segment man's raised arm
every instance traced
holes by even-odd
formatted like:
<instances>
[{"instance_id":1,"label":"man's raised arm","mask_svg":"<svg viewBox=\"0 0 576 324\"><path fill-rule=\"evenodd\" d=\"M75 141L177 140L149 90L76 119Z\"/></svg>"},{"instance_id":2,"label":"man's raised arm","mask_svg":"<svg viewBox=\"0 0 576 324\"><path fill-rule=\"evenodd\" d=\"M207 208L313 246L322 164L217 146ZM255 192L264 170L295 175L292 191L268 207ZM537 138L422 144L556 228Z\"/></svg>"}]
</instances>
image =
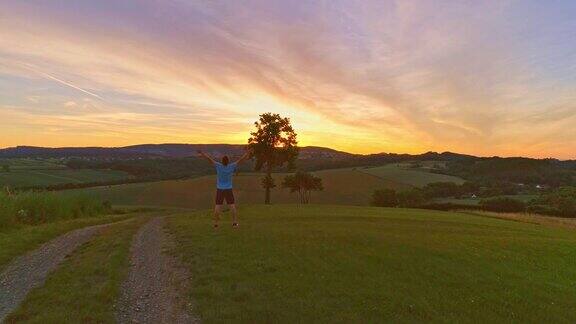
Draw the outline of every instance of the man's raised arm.
<instances>
[{"instance_id":1,"label":"man's raised arm","mask_svg":"<svg viewBox=\"0 0 576 324\"><path fill-rule=\"evenodd\" d=\"M200 150L197 151L199 155L200 156L208 160L213 164L217 163L209 156L209 155L205 153Z\"/></svg>"},{"instance_id":2,"label":"man's raised arm","mask_svg":"<svg viewBox=\"0 0 576 324\"><path fill-rule=\"evenodd\" d=\"M246 152L240 159L236 161L236 164L239 164L245 160L248 159L249 156L249 152Z\"/></svg>"}]
</instances>

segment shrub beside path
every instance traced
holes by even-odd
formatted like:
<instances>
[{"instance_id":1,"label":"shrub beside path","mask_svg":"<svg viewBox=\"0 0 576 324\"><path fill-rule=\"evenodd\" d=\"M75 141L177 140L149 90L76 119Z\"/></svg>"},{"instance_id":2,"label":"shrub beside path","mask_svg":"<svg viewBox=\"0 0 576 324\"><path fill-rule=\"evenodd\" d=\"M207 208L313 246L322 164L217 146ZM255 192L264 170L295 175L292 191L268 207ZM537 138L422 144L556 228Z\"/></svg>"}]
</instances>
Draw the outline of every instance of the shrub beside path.
<instances>
[{"instance_id":1,"label":"shrub beside path","mask_svg":"<svg viewBox=\"0 0 576 324\"><path fill-rule=\"evenodd\" d=\"M131 267L128 277L122 286L120 299L117 305L117 319L119 323L199 323L200 321L191 314L190 307L185 298L185 289L188 278L188 273L178 262L175 257L163 252L163 249L174 243L169 235L163 229L164 219L160 217L155 217L142 227L136 235L131 248Z\"/></svg>"},{"instance_id":2,"label":"shrub beside path","mask_svg":"<svg viewBox=\"0 0 576 324\"><path fill-rule=\"evenodd\" d=\"M46 243L39 248L18 258L8 265L4 271L0 273L0 322L20 304L24 299L30 290L43 284L49 273L56 269L63 260L81 245L87 242L102 228L111 224L102 224L88 227L72 231Z\"/></svg>"}]
</instances>

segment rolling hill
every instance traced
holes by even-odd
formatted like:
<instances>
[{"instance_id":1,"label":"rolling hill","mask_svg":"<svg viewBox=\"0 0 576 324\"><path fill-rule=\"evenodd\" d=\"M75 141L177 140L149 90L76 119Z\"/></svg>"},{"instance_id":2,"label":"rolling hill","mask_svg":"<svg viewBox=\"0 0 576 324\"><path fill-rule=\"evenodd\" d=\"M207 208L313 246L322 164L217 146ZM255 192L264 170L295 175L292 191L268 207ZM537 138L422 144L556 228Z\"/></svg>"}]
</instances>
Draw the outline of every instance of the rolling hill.
<instances>
[{"instance_id":1,"label":"rolling hill","mask_svg":"<svg viewBox=\"0 0 576 324\"><path fill-rule=\"evenodd\" d=\"M369 205L374 190L386 188L405 190L424 185L429 182L442 181L463 182L459 178L435 174L423 171L410 170L407 176L403 169L394 170L395 167L389 167L391 171L379 176L369 173L370 169L358 168L347 168L316 171L315 174L323 179L324 191L312 193L312 202L326 204L357 205ZM119 205L138 205L169 206L191 208L207 208L212 206L215 187L215 175L209 175L192 179L180 180L172 180L99 187L64 191L62 194L83 193L103 199ZM262 203L264 192L260 185L262 175L257 173L242 173L234 178L235 192L238 202L243 204ZM286 174L278 173L273 176L278 187L273 189L272 198L273 203L298 203L298 196L280 187L283 178Z\"/></svg>"},{"instance_id":2,"label":"rolling hill","mask_svg":"<svg viewBox=\"0 0 576 324\"><path fill-rule=\"evenodd\" d=\"M453 182L459 184L463 184L464 180L460 178L452 176L427 172L417 169L407 169L397 164L393 163L394 164L383 165L385 166L360 168L357 170L373 175L382 179L391 180L398 183L402 183L417 187L422 187L429 183L438 182Z\"/></svg>"}]
</instances>

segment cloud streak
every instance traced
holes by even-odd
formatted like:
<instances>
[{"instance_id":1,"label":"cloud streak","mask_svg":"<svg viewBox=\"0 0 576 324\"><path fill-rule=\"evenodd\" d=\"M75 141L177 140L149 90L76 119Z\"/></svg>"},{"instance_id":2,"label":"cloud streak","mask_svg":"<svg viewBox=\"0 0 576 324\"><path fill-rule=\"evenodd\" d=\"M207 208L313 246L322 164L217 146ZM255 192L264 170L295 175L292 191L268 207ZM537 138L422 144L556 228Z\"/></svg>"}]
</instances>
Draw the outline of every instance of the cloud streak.
<instances>
[{"instance_id":1,"label":"cloud streak","mask_svg":"<svg viewBox=\"0 0 576 324\"><path fill-rule=\"evenodd\" d=\"M56 77L49 74L36 69L26 64L21 64L22 67L28 70L38 74L50 80L52 80L69 87L96 98L103 100L103 98L93 92L86 90L75 85L69 82L59 79Z\"/></svg>"}]
</instances>

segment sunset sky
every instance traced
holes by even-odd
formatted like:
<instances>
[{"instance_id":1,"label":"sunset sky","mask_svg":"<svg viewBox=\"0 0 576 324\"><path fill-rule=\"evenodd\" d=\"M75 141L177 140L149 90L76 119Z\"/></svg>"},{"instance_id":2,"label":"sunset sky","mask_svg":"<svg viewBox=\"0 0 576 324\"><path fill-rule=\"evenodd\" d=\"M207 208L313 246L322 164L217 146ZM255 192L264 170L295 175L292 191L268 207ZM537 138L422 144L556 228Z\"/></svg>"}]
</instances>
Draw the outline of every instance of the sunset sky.
<instances>
[{"instance_id":1,"label":"sunset sky","mask_svg":"<svg viewBox=\"0 0 576 324\"><path fill-rule=\"evenodd\" d=\"M384 152L418 153L433 150L488 155L576 158L576 1L533 0L407 1L310 1L74 0L0 0L0 147L23 145L52 146L118 146L143 143L244 143L259 113L271 111L290 117L299 135L300 145L318 145L359 153Z\"/></svg>"}]
</instances>

